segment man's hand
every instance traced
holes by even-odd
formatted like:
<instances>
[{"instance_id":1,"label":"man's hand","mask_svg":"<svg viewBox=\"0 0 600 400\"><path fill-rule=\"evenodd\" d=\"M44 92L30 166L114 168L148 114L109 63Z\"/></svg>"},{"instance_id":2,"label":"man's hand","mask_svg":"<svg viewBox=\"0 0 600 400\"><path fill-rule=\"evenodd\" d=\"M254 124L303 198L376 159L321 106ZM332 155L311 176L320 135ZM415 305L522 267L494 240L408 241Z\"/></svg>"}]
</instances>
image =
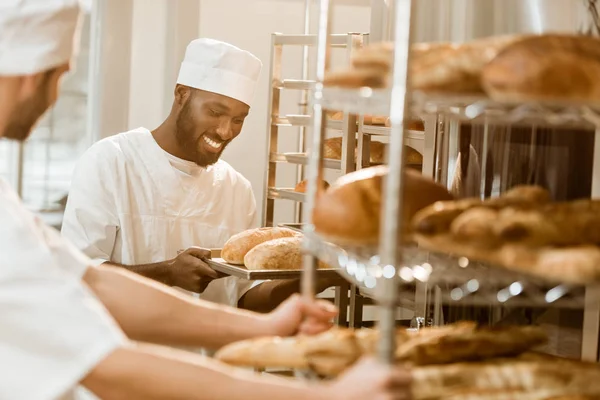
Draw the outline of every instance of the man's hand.
<instances>
[{"instance_id":1,"label":"man's hand","mask_svg":"<svg viewBox=\"0 0 600 400\"><path fill-rule=\"evenodd\" d=\"M211 254L210 250L197 247L190 247L175 258L169 262L169 268L168 272L169 278L167 283L171 286L175 286L190 291L198 293L202 293L211 281L223 277L219 273L210 268L205 261L211 258Z\"/></svg>"},{"instance_id":2,"label":"man's hand","mask_svg":"<svg viewBox=\"0 0 600 400\"><path fill-rule=\"evenodd\" d=\"M403 368L383 365L373 359L364 359L325 389L327 393L324 398L346 400L361 400L365 399L374 400L407 400L411 399L411 381L410 372Z\"/></svg>"},{"instance_id":3,"label":"man's hand","mask_svg":"<svg viewBox=\"0 0 600 400\"><path fill-rule=\"evenodd\" d=\"M338 311L336 307L329 302L323 300L307 301L297 294L290 297L272 312L267 315L267 319L275 335L280 336L289 336L297 334L305 334L312 335L320 333L329 329L332 325L332 319L337 315Z\"/></svg>"}]
</instances>

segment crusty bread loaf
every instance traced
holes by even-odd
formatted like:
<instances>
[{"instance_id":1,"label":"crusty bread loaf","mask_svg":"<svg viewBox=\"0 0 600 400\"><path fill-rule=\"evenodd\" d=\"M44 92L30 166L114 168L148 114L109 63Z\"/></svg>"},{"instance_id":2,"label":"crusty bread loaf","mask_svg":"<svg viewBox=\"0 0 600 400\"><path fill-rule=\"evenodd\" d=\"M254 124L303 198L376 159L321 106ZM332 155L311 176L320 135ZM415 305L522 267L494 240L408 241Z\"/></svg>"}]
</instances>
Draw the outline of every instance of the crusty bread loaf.
<instances>
[{"instance_id":1,"label":"crusty bread loaf","mask_svg":"<svg viewBox=\"0 0 600 400\"><path fill-rule=\"evenodd\" d=\"M280 337L264 337L241 341L230 344L222 348L215 354L215 358L220 361L231 365L252 367L259 368L265 368L269 367L274 368L292 368L305 369L309 367L303 348L297 337L282 338Z\"/></svg>"},{"instance_id":2,"label":"crusty bread loaf","mask_svg":"<svg viewBox=\"0 0 600 400\"><path fill-rule=\"evenodd\" d=\"M470 361L501 357L516 356L545 343L548 336L539 328L531 326L519 327L518 326L470 329L468 325L461 329L456 329L455 331L443 332L439 335L431 334L415 338L399 345L396 350L396 359L408 361L416 365L442 364L463 361Z\"/></svg>"},{"instance_id":3,"label":"crusty bread loaf","mask_svg":"<svg viewBox=\"0 0 600 400\"><path fill-rule=\"evenodd\" d=\"M388 168L384 166L366 168L343 176L318 199L313 214L313 221L318 232L339 243L352 243L373 244L378 242L379 235L382 191L384 179L388 172ZM403 211L399 221L402 227L407 228L411 218L419 210L439 200L452 200L452 195L442 186L414 171L406 170L404 177L404 196Z\"/></svg>"},{"instance_id":4,"label":"crusty bread loaf","mask_svg":"<svg viewBox=\"0 0 600 400\"><path fill-rule=\"evenodd\" d=\"M285 237L264 242L256 246L247 253L244 258L244 264L248 270L295 270L302 269L303 262L302 251L302 237L297 236L295 237Z\"/></svg>"},{"instance_id":5,"label":"crusty bread loaf","mask_svg":"<svg viewBox=\"0 0 600 400\"><path fill-rule=\"evenodd\" d=\"M480 39L460 44L440 44L429 46L423 45L413 50L413 56L410 67L412 88L416 90L461 93L478 93L483 91L481 85L481 74L484 67L489 61L493 60L500 51L508 45L522 38L519 36L499 36Z\"/></svg>"},{"instance_id":6,"label":"crusty bread loaf","mask_svg":"<svg viewBox=\"0 0 600 400\"><path fill-rule=\"evenodd\" d=\"M600 101L600 83L598 79L600 75L600 39L593 37L569 35L549 34L538 36L531 36L505 47L498 55L485 66L482 75L482 84L489 96L499 101L558 100Z\"/></svg>"},{"instance_id":7,"label":"crusty bread loaf","mask_svg":"<svg viewBox=\"0 0 600 400\"><path fill-rule=\"evenodd\" d=\"M308 186L308 182L307 180L303 180L296 185L294 191L300 193L306 193ZM325 190L330 186L328 182L323 180L322 180L320 185L319 190Z\"/></svg>"},{"instance_id":8,"label":"crusty bread loaf","mask_svg":"<svg viewBox=\"0 0 600 400\"><path fill-rule=\"evenodd\" d=\"M413 399L418 400L448 399L457 400L526 400L575 399L583 395L591 396L582 398L595 399L600 398L600 369L574 364L567 369L561 362L537 362L505 359L479 363L462 363L438 366L429 366L414 368L412 372L413 382Z\"/></svg>"},{"instance_id":9,"label":"crusty bread loaf","mask_svg":"<svg viewBox=\"0 0 600 400\"><path fill-rule=\"evenodd\" d=\"M481 73L485 65L490 61L506 46L522 38L520 36L499 36L475 40L470 42L461 44L443 43L423 43L414 45L411 49L411 60L410 67L411 87L415 90L441 92L468 93L479 93L483 92L481 84ZM330 86L351 87L370 86L376 88L389 86L391 68L393 64L393 43L378 43L358 51L353 58L351 67L342 70L328 73L324 83Z\"/></svg>"},{"instance_id":10,"label":"crusty bread loaf","mask_svg":"<svg viewBox=\"0 0 600 400\"><path fill-rule=\"evenodd\" d=\"M225 244L221 253L221 257L228 263L238 265L244 265L244 258L248 252L261 243L275 239L289 237L293 237L301 235L300 233L287 228L275 227L267 227L265 228L258 228L244 231L231 237Z\"/></svg>"}]
</instances>

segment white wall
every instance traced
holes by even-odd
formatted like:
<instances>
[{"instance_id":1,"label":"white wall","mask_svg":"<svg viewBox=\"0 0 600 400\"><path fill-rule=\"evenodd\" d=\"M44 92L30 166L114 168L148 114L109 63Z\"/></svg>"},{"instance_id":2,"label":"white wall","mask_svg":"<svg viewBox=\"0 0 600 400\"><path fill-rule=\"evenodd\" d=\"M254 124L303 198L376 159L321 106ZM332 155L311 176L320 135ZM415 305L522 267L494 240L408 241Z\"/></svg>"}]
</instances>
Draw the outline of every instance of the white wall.
<instances>
[{"instance_id":1,"label":"white wall","mask_svg":"<svg viewBox=\"0 0 600 400\"><path fill-rule=\"evenodd\" d=\"M230 145L224 154L224 159L242 173L251 181L258 204L262 205L265 190L264 183L267 160L266 147L267 139L269 74L271 33L303 33L304 1L283 0L201 0L199 35L226 41L253 53L263 61L264 66L260 80L259 89L241 135ZM370 18L368 2L364 1L347 1L335 7L334 33L361 32L368 32ZM301 48L284 48L283 77L300 79L301 75ZM293 128L282 128L279 135L280 151L296 151L297 131ZM295 186L295 167L281 164L278 168L278 186ZM293 206L291 202L277 201L276 222L290 222L293 218ZM282 98L283 110L289 114L298 113L299 92L284 93Z\"/></svg>"}]
</instances>

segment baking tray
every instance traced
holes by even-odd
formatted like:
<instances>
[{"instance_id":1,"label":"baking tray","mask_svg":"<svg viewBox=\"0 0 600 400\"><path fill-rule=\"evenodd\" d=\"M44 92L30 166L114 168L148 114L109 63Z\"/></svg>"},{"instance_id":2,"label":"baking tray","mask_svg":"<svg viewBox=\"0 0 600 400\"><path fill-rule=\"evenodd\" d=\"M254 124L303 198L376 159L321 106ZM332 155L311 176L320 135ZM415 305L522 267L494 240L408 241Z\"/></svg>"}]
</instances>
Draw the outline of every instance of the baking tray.
<instances>
[{"instance_id":1,"label":"baking tray","mask_svg":"<svg viewBox=\"0 0 600 400\"><path fill-rule=\"evenodd\" d=\"M210 260L207 260L207 264L216 271L227 275L249 280L291 279L297 279L301 278L302 270L260 270L262 271L249 270L243 266L234 265L226 263L222 258L214 258ZM337 270L338 269L320 269L316 271L316 278L334 278L339 276Z\"/></svg>"}]
</instances>

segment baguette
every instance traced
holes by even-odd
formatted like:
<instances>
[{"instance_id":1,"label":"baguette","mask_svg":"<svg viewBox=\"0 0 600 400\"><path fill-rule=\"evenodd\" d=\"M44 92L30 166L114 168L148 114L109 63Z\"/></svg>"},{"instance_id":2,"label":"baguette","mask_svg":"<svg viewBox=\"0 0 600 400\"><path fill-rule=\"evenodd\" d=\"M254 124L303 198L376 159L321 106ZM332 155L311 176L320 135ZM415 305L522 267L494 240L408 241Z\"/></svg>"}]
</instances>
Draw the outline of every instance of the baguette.
<instances>
[{"instance_id":1,"label":"baguette","mask_svg":"<svg viewBox=\"0 0 600 400\"><path fill-rule=\"evenodd\" d=\"M244 265L244 258L248 252L258 245L265 242L275 239L289 237L296 237L302 234L287 228L273 227L266 227L264 228L258 228L244 231L231 237L225 244L222 249L221 256L225 262L236 265Z\"/></svg>"},{"instance_id":2,"label":"baguette","mask_svg":"<svg viewBox=\"0 0 600 400\"><path fill-rule=\"evenodd\" d=\"M340 244L374 244L378 242L379 236L382 189L384 179L388 172L388 168L384 166L366 168L343 176L322 195L317 200L313 213L313 221L317 232ZM399 223L406 230L409 226L409 221L416 212L439 200L449 200L453 197L445 188L415 171L407 170L404 175L404 200Z\"/></svg>"}]
</instances>

